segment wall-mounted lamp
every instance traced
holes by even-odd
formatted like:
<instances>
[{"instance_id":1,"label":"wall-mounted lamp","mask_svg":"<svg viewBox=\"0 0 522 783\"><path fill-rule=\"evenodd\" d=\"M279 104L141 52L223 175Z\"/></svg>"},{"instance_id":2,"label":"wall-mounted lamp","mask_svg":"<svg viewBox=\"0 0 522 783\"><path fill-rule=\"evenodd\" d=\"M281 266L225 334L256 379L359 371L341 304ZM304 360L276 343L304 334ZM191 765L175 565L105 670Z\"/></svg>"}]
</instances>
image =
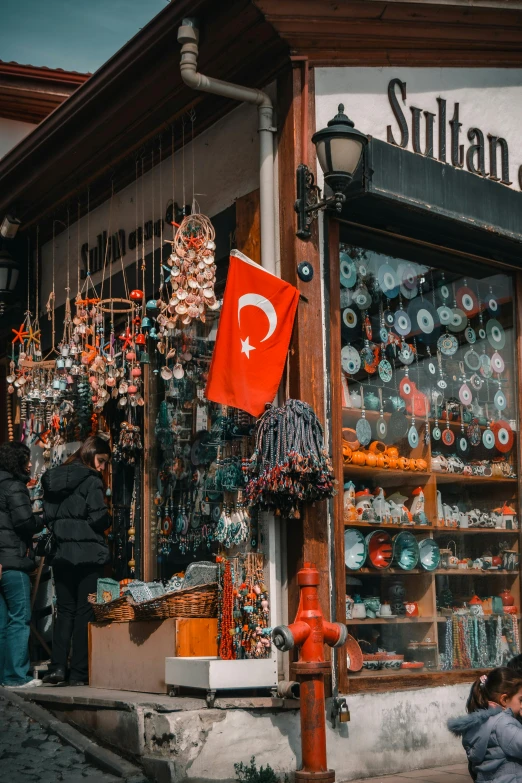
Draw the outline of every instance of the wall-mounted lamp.
<instances>
[{"instance_id":1,"label":"wall-mounted lamp","mask_svg":"<svg viewBox=\"0 0 522 783\"><path fill-rule=\"evenodd\" d=\"M332 207L339 213L345 201L346 193L361 159L368 137L354 128L354 124L344 113L344 107L341 103L338 108L338 114L328 122L328 127L316 132L311 139L316 147L317 158L324 174L325 183L332 189L333 195L321 200L321 190L315 183L313 174L306 165L300 164L297 169L297 199L294 206L298 216L298 225L296 234L300 239L307 240L311 237L310 225L317 218L319 210Z\"/></svg>"},{"instance_id":2,"label":"wall-mounted lamp","mask_svg":"<svg viewBox=\"0 0 522 783\"><path fill-rule=\"evenodd\" d=\"M10 215L6 215L3 220L0 226L0 234L3 238L8 239L14 239L21 223L20 220Z\"/></svg>"}]
</instances>

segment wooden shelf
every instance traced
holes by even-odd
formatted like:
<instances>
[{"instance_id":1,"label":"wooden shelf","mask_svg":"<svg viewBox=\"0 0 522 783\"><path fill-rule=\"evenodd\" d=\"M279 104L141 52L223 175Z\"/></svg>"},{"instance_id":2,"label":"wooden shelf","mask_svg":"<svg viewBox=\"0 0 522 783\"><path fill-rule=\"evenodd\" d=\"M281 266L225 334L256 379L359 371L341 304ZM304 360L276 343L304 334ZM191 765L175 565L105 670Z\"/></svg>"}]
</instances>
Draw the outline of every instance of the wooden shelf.
<instances>
[{"instance_id":1,"label":"wooden shelf","mask_svg":"<svg viewBox=\"0 0 522 783\"><path fill-rule=\"evenodd\" d=\"M466 482L481 483L510 483L517 484L517 478L498 477L472 476L463 474L438 472L438 471L432 473L436 478L437 483L459 483L464 478Z\"/></svg>"},{"instance_id":2,"label":"wooden shelf","mask_svg":"<svg viewBox=\"0 0 522 783\"><path fill-rule=\"evenodd\" d=\"M505 534L518 536L521 532L518 530L511 530L499 528L448 528L436 526L428 528L438 535L446 535L473 534L477 533L484 534Z\"/></svg>"},{"instance_id":3,"label":"wooden shelf","mask_svg":"<svg viewBox=\"0 0 522 783\"><path fill-rule=\"evenodd\" d=\"M420 574L432 574L438 572L429 572L424 569L420 569L416 568L409 571L399 568L378 569L366 567L364 567L357 570L346 569L347 574L353 575L355 576L359 574L376 576L397 575Z\"/></svg>"},{"instance_id":4,"label":"wooden shelf","mask_svg":"<svg viewBox=\"0 0 522 783\"><path fill-rule=\"evenodd\" d=\"M351 527L372 530L380 529L387 530L397 530L401 531L405 530L419 532L439 530L435 526L417 525L384 524L362 522L356 521L358 522L345 522L345 527L349 528Z\"/></svg>"},{"instance_id":5,"label":"wooden shelf","mask_svg":"<svg viewBox=\"0 0 522 783\"><path fill-rule=\"evenodd\" d=\"M433 474L429 471L414 471L394 470L374 467L362 466L358 466L351 464L344 465L343 471L345 478L357 478L361 479L374 478L380 483L388 477L402 481L415 482L422 478L428 478Z\"/></svg>"},{"instance_id":6,"label":"wooden shelf","mask_svg":"<svg viewBox=\"0 0 522 783\"><path fill-rule=\"evenodd\" d=\"M430 572L436 575L463 576L477 576L481 577L492 576L511 576L514 578L518 576L518 571L516 570L511 571L503 570L493 570L489 569L484 571L476 569L460 569L440 569Z\"/></svg>"},{"instance_id":7,"label":"wooden shelf","mask_svg":"<svg viewBox=\"0 0 522 783\"><path fill-rule=\"evenodd\" d=\"M420 617L389 618L391 619L380 618L348 619L345 622L346 625L373 625L377 624L381 625L404 624L416 624L414 623L429 624L439 621L439 618L433 617L424 617L418 616Z\"/></svg>"}]
</instances>

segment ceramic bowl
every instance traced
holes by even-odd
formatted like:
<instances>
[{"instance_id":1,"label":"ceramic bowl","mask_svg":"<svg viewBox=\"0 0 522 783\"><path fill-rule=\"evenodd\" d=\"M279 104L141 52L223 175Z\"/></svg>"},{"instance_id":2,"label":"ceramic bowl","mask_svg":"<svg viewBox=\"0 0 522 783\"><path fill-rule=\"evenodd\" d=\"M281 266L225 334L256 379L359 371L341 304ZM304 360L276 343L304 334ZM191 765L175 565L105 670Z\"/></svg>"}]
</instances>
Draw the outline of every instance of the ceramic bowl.
<instances>
[{"instance_id":1,"label":"ceramic bowl","mask_svg":"<svg viewBox=\"0 0 522 783\"><path fill-rule=\"evenodd\" d=\"M415 537L410 531L402 531L395 536L393 540L393 560L398 567L406 571L410 571L417 566L419 559L419 547Z\"/></svg>"},{"instance_id":2,"label":"ceramic bowl","mask_svg":"<svg viewBox=\"0 0 522 783\"><path fill-rule=\"evenodd\" d=\"M393 546L391 537L386 531L378 529L372 532L366 536L366 542L369 564L375 568L381 570L389 568L391 566L393 558Z\"/></svg>"},{"instance_id":3,"label":"ceramic bowl","mask_svg":"<svg viewBox=\"0 0 522 783\"><path fill-rule=\"evenodd\" d=\"M421 567L428 571L432 571L438 568L440 561L440 550L438 544L433 539L427 538L418 542L419 552L419 559Z\"/></svg>"},{"instance_id":4,"label":"ceramic bowl","mask_svg":"<svg viewBox=\"0 0 522 783\"><path fill-rule=\"evenodd\" d=\"M359 530L350 528L345 531L344 537L345 545L345 563L347 568L354 571L360 569L365 563L367 555L367 547L365 537Z\"/></svg>"}]
</instances>

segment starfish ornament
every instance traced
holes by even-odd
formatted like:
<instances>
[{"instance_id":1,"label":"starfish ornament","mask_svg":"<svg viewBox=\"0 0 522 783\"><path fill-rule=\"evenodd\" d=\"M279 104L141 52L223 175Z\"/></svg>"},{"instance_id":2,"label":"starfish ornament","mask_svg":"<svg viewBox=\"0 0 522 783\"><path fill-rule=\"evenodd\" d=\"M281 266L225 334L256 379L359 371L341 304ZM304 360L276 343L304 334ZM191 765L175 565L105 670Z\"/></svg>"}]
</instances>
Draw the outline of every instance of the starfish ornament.
<instances>
[{"instance_id":1,"label":"starfish ornament","mask_svg":"<svg viewBox=\"0 0 522 783\"><path fill-rule=\"evenodd\" d=\"M25 330L26 325L24 321L20 326L19 330L11 329L15 336L12 341L13 345L18 341L23 345L24 339L29 336L29 332Z\"/></svg>"},{"instance_id":2,"label":"starfish ornament","mask_svg":"<svg viewBox=\"0 0 522 783\"><path fill-rule=\"evenodd\" d=\"M28 339L28 346L32 343L36 346L40 344L40 337L41 331L40 329L34 330L32 324L29 324L27 335Z\"/></svg>"}]
</instances>

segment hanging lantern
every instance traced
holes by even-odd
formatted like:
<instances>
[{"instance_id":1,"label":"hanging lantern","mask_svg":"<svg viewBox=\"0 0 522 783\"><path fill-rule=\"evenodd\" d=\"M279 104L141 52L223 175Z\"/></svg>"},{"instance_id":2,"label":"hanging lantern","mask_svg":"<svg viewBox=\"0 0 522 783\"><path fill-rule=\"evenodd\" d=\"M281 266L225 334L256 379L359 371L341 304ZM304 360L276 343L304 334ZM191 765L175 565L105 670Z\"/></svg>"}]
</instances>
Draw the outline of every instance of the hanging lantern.
<instances>
[{"instance_id":1,"label":"hanging lantern","mask_svg":"<svg viewBox=\"0 0 522 783\"><path fill-rule=\"evenodd\" d=\"M130 292L130 299L133 301L142 301L144 297L144 293L143 291L138 289L135 289Z\"/></svg>"},{"instance_id":2,"label":"hanging lantern","mask_svg":"<svg viewBox=\"0 0 522 783\"><path fill-rule=\"evenodd\" d=\"M0 250L0 315L3 313L6 303L12 295L15 289L18 280L19 272L18 264L16 262L6 250Z\"/></svg>"}]
</instances>

